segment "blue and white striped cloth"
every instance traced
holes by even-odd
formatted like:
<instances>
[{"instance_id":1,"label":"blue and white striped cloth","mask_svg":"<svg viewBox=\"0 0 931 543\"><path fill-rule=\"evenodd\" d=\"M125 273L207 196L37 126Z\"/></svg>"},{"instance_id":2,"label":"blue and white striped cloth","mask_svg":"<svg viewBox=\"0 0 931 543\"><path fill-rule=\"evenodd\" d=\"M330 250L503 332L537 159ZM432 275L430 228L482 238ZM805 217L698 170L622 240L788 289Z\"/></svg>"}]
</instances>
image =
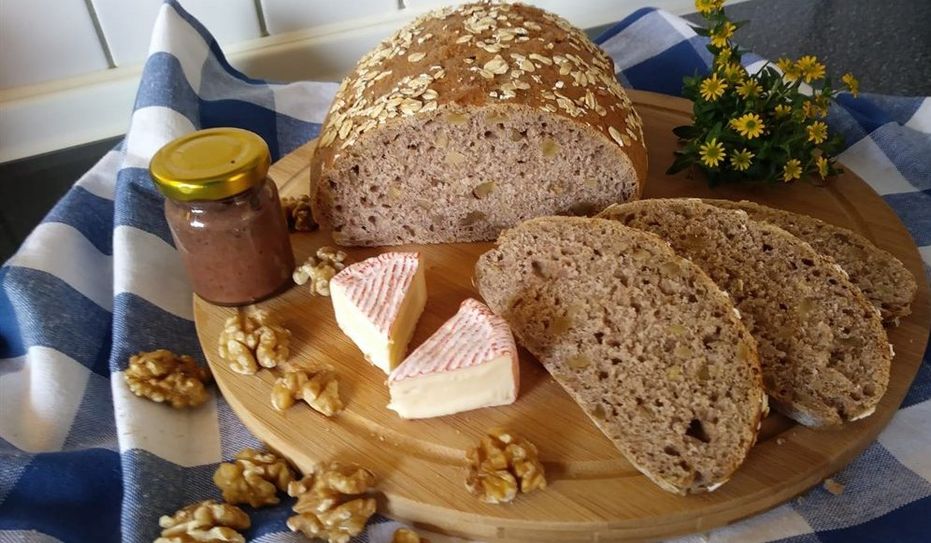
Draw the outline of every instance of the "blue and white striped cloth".
<instances>
[{"instance_id":1,"label":"blue and white striped cloth","mask_svg":"<svg viewBox=\"0 0 931 543\"><path fill-rule=\"evenodd\" d=\"M0 542L150 542L158 535L157 517L197 500L220 497L210 478L217 464L245 446L259 446L219 394L200 409L180 412L130 395L121 376L130 354L164 347L202 359L192 323L191 292L162 215L162 199L145 171L150 157L163 143L194 129L236 125L264 136L275 160L315 136L337 85L329 83L272 84L247 77L231 67L207 30L173 1L162 5L126 140L83 176L0 271ZM791 542L931 541L931 367L928 356L901 410L877 442L835 478L847 488L840 497L819 489L763 515L684 541ZM931 99L866 95L855 101L844 97L829 117L833 128L844 133L850 146L841 156L844 165L868 181L900 215L920 248L926 264L931 263ZM618 24L599 40L615 61L623 84L636 88L678 95L683 75L706 70L710 59L700 39L683 20L662 11L640 10ZM253 512L249 541L302 541L283 524L290 512L289 502ZM396 524L377 517L360 541L386 542Z\"/></svg>"}]
</instances>

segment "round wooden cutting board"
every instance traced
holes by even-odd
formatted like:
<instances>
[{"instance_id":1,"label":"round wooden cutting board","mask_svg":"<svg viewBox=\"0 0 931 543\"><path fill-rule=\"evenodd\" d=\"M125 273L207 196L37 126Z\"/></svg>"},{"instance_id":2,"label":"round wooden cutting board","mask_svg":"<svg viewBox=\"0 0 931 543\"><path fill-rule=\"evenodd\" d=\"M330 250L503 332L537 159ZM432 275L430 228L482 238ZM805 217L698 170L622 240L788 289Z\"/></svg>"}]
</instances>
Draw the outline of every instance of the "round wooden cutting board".
<instances>
[{"instance_id":1,"label":"round wooden cutting board","mask_svg":"<svg viewBox=\"0 0 931 543\"><path fill-rule=\"evenodd\" d=\"M332 365L338 372L346 411L329 420L302 403L281 414L269 404L273 373L265 369L254 377L235 374L217 354L217 341L223 322L235 309L212 306L195 297L194 310L199 339L224 397L251 431L304 470L321 460L353 461L373 469L379 479L379 512L437 531L484 540L585 542L654 539L714 528L773 507L809 489L844 466L876 437L896 411L915 375L927 343L931 310L920 255L897 217L863 181L848 171L825 188L806 183L753 187L732 186L709 189L701 179L664 175L676 144L671 128L689 121L691 104L685 100L641 92L630 93L643 119L650 156L650 171L645 197L688 196L745 199L808 214L859 232L903 261L921 284L912 314L888 334L896 352L889 389L874 416L833 430L816 431L801 427L776 414L766 418L759 441L733 479L714 493L681 497L665 492L637 473L529 353L521 352L521 392L516 404L427 420L403 421L385 407L389 399L383 372L367 363L357 349L336 325L329 297L312 297L306 287L295 287L260 306L272 310L293 333L291 345L294 359L307 363ZM519 496L511 505L484 505L466 492L464 452L494 425L506 427L538 444L550 484L546 490ZM476 258L493 245L486 243L391 247L392 250L420 250L426 259L429 300L410 347L416 347L454 313L463 298L478 296L470 281ZM314 144L309 143L274 165L271 174L287 196L307 192L309 181L308 163ZM295 234L292 239L298 262L331 241L325 232ZM358 261L389 249L350 248L348 261Z\"/></svg>"}]
</instances>

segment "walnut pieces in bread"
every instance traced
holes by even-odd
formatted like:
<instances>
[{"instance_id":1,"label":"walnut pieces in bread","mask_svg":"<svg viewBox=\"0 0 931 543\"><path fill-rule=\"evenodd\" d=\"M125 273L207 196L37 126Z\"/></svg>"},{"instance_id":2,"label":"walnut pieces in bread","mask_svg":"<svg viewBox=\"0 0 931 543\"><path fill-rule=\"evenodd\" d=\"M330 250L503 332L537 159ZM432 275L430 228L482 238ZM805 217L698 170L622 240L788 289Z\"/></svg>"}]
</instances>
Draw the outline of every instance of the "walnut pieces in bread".
<instances>
[{"instance_id":1,"label":"walnut pieces in bread","mask_svg":"<svg viewBox=\"0 0 931 543\"><path fill-rule=\"evenodd\" d=\"M494 239L502 229L537 215L593 212L611 203L640 197L647 164L641 121L615 77L613 61L581 32L559 17L528 5L476 3L438 10L420 17L364 56L342 84L325 121L312 163L312 204L317 222L331 230L337 244L366 246Z\"/></svg>"},{"instance_id":2,"label":"walnut pieces in bread","mask_svg":"<svg viewBox=\"0 0 931 543\"><path fill-rule=\"evenodd\" d=\"M130 358L129 365L124 373L124 378L130 390L137 396L144 397L156 402L166 402L176 409L199 406L210 398L204 384L210 380L210 374L208 370L199 366L190 356L184 355L179 356L165 349L159 349L151 352L140 352Z\"/></svg>"}]
</instances>

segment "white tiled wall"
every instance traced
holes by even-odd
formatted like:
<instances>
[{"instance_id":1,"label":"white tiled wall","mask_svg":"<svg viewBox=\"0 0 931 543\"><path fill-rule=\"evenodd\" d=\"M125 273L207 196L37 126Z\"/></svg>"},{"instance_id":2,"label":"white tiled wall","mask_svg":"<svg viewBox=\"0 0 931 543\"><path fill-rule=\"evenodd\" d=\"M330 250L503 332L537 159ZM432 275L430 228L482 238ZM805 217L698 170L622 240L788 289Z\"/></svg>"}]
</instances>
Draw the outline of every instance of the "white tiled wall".
<instances>
[{"instance_id":1,"label":"white tiled wall","mask_svg":"<svg viewBox=\"0 0 931 543\"><path fill-rule=\"evenodd\" d=\"M277 34L360 18L381 15L395 11L399 8L399 0L261 0L263 11L268 32L272 34Z\"/></svg>"},{"instance_id":2,"label":"white tiled wall","mask_svg":"<svg viewBox=\"0 0 931 543\"><path fill-rule=\"evenodd\" d=\"M162 0L0 0L0 162L121 134L125 131L154 21ZM234 66L253 76L277 80L339 80L364 52L409 20L430 8L462 0L179 0L220 41ZM646 5L654 5L681 14L695 9L693 0L525 0L556 12L583 28L613 22ZM39 88L29 86L47 82Z\"/></svg>"},{"instance_id":3,"label":"white tiled wall","mask_svg":"<svg viewBox=\"0 0 931 543\"><path fill-rule=\"evenodd\" d=\"M116 66L139 63L145 59L152 27L162 1L158 0L91 0ZM261 33L259 17L254 0L183 0L182 6L209 28L220 44L236 43L260 37ZM24 0L1 0L15 2Z\"/></svg>"},{"instance_id":4,"label":"white tiled wall","mask_svg":"<svg viewBox=\"0 0 931 543\"><path fill-rule=\"evenodd\" d=\"M0 0L0 88L13 87L107 69L109 65L90 16L83 0Z\"/></svg>"},{"instance_id":5,"label":"white tiled wall","mask_svg":"<svg viewBox=\"0 0 931 543\"><path fill-rule=\"evenodd\" d=\"M162 0L0 0L0 89L71 77L108 68L140 64L145 58L152 26ZM222 45L228 45L261 37L264 31L273 36L322 26L358 20L362 23L455 2L458 0L180 0L183 6L208 27ZM635 0L528 0L547 9L576 15L573 22L582 25L600 24L629 11L631 3L640 4ZM657 5L688 2L692 0L652 0ZM101 31L99 36L94 27L95 18Z\"/></svg>"}]
</instances>

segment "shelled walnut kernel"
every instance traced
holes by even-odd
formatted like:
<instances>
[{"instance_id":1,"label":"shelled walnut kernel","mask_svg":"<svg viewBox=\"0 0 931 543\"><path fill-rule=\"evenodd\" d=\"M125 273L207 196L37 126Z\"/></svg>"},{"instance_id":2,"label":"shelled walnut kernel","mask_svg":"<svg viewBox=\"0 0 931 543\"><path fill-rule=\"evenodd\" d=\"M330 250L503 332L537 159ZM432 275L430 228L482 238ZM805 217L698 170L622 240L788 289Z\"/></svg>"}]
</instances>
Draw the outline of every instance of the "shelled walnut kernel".
<instances>
[{"instance_id":1,"label":"shelled walnut kernel","mask_svg":"<svg viewBox=\"0 0 931 543\"><path fill-rule=\"evenodd\" d=\"M280 326L270 313L264 310L256 310L250 313L239 312L225 321L224 328L220 335L218 352L221 357L228 361L232 370L245 375L255 374L259 367L272 368L287 361L289 356L290 331Z\"/></svg>"},{"instance_id":2,"label":"shelled walnut kernel","mask_svg":"<svg viewBox=\"0 0 931 543\"><path fill-rule=\"evenodd\" d=\"M287 372L276 380L273 386L271 396L272 405L279 411L283 411L294 405L297 400L303 400L313 409L328 417L340 412L343 408L343 404L339 396L337 373L327 369L320 370L296 370Z\"/></svg>"},{"instance_id":3,"label":"shelled walnut kernel","mask_svg":"<svg viewBox=\"0 0 931 543\"><path fill-rule=\"evenodd\" d=\"M358 465L332 462L318 465L301 480L291 482L288 486L288 495L298 498L292 510L298 515L290 517L286 523L293 532L300 532L308 537L324 539L331 543L348 543L352 537L362 532L368 519L375 511L376 506L375 499L366 495L373 489L375 482L374 474Z\"/></svg>"},{"instance_id":4,"label":"shelled walnut kernel","mask_svg":"<svg viewBox=\"0 0 931 543\"><path fill-rule=\"evenodd\" d=\"M307 232L315 230L318 226L313 218L310 202L310 196L305 194L298 197L281 197L281 206L287 220L289 230L293 232Z\"/></svg>"},{"instance_id":5,"label":"shelled walnut kernel","mask_svg":"<svg viewBox=\"0 0 931 543\"><path fill-rule=\"evenodd\" d=\"M137 396L144 397L156 402L166 402L175 408L195 407L204 403L209 398L204 384L211 379L207 369L201 367L188 355L179 356L165 349L150 352L141 352L131 357L124 378L130 390Z\"/></svg>"},{"instance_id":6,"label":"shelled walnut kernel","mask_svg":"<svg viewBox=\"0 0 931 543\"><path fill-rule=\"evenodd\" d=\"M467 489L484 502L495 504L513 501L519 491L525 493L546 487L544 468L538 459L538 452L536 446L529 442L500 429L494 429L482 438L478 446L467 451L466 455L470 469L466 482Z\"/></svg>"},{"instance_id":7,"label":"shelled walnut kernel","mask_svg":"<svg viewBox=\"0 0 931 543\"><path fill-rule=\"evenodd\" d=\"M420 537L418 533L408 528L399 528L394 533L392 537L391 543L429 543L429 540Z\"/></svg>"},{"instance_id":8,"label":"shelled walnut kernel","mask_svg":"<svg viewBox=\"0 0 931 543\"><path fill-rule=\"evenodd\" d=\"M346 253L327 246L318 249L315 255L308 257L305 263L299 266L294 272L292 278L296 284L302 285L310 281L310 292L315 295L330 296L329 280L345 267L344 261L346 257Z\"/></svg>"},{"instance_id":9,"label":"shelled walnut kernel","mask_svg":"<svg viewBox=\"0 0 931 543\"><path fill-rule=\"evenodd\" d=\"M292 471L284 459L273 453L247 448L236 454L233 462L221 463L213 475L213 482L221 490L224 501L235 504L246 503L253 507L278 504L280 500L277 496L278 491L286 491L289 483L294 479Z\"/></svg>"},{"instance_id":10,"label":"shelled walnut kernel","mask_svg":"<svg viewBox=\"0 0 931 543\"><path fill-rule=\"evenodd\" d=\"M245 538L238 532L251 527L251 521L246 513L234 505L207 500L186 507L177 511L173 516L164 515L159 520L159 525L162 529L161 536L153 543L190 543L194 542L213 543L245 543Z\"/></svg>"}]
</instances>

